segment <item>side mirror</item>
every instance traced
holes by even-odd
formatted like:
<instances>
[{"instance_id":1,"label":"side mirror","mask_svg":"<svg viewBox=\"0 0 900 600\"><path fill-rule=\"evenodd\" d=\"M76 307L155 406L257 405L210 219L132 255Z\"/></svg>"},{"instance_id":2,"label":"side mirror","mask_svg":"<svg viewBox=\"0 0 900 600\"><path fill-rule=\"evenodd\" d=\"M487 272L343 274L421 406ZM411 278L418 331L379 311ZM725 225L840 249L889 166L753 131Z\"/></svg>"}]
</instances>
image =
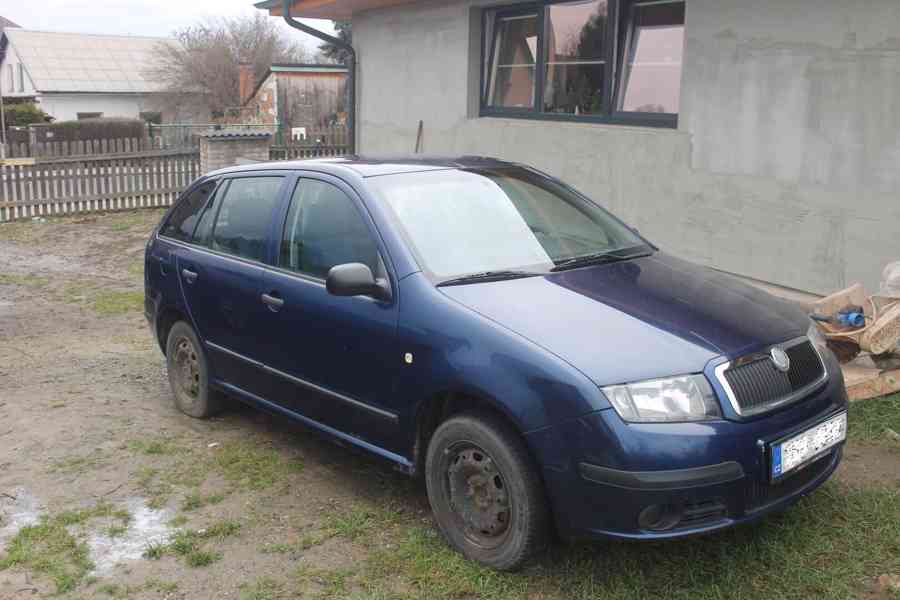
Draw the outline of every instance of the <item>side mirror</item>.
<instances>
[{"instance_id":1,"label":"side mirror","mask_svg":"<svg viewBox=\"0 0 900 600\"><path fill-rule=\"evenodd\" d=\"M369 267L361 263L347 263L332 267L329 271L326 280L326 288L329 293L336 296L370 296L379 300L389 300L391 296L389 288L384 282L376 280Z\"/></svg>"}]
</instances>

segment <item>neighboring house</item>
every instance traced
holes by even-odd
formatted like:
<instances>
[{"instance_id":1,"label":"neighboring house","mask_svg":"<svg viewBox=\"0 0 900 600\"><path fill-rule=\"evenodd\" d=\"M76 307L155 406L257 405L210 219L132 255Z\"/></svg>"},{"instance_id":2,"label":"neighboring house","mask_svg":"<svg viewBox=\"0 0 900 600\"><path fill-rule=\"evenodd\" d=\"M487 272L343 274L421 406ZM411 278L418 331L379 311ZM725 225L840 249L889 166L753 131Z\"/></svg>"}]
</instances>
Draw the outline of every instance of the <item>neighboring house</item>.
<instances>
[{"instance_id":1,"label":"neighboring house","mask_svg":"<svg viewBox=\"0 0 900 600\"><path fill-rule=\"evenodd\" d=\"M4 29L0 45L6 48L0 67L1 87L4 98L36 100L44 111L58 121L100 117L142 118L154 121L175 121L208 120L201 106L173 106L159 83L149 78L148 73L154 63L157 44L172 41L164 38L50 32L21 29Z\"/></svg>"},{"instance_id":2,"label":"neighboring house","mask_svg":"<svg viewBox=\"0 0 900 600\"><path fill-rule=\"evenodd\" d=\"M342 124L346 121L345 96L347 70L345 66L325 64L273 64L257 86L253 87L254 78L251 65L242 64L240 74L241 120L245 122L275 125L285 135L295 139L304 138L313 130L332 125Z\"/></svg>"},{"instance_id":3,"label":"neighboring house","mask_svg":"<svg viewBox=\"0 0 900 600\"><path fill-rule=\"evenodd\" d=\"M666 250L719 269L797 289L825 293L858 280L876 290L883 265L900 257L900 7L897 0L871 0L864 5L836 0L747 0L516 2L505 0L294 0L292 17L351 19L358 58L357 146L362 153L413 152L421 119L425 153L490 155L525 162L570 182L639 229ZM281 0L256 5L280 15Z\"/></svg>"},{"instance_id":4,"label":"neighboring house","mask_svg":"<svg viewBox=\"0 0 900 600\"><path fill-rule=\"evenodd\" d=\"M7 18L0 16L0 64L3 60L6 52L7 41L3 34L4 29L11 28L19 28L20 26ZM0 90L5 90L2 79L0 77Z\"/></svg>"}]
</instances>

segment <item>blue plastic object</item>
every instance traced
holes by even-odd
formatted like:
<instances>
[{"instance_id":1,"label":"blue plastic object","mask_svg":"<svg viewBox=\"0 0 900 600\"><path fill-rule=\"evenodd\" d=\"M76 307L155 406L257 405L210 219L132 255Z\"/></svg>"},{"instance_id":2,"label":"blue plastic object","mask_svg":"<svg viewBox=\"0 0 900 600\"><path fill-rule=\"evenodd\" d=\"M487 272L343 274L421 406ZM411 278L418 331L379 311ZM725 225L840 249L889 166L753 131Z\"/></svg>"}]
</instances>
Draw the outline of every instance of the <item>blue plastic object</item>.
<instances>
[{"instance_id":1,"label":"blue plastic object","mask_svg":"<svg viewBox=\"0 0 900 600\"><path fill-rule=\"evenodd\" d=\"M848 311L841 311L836 316L837 321L843 326L859 328L865 326L865 316L862 312Z\"/></svg>"}]
</instances>

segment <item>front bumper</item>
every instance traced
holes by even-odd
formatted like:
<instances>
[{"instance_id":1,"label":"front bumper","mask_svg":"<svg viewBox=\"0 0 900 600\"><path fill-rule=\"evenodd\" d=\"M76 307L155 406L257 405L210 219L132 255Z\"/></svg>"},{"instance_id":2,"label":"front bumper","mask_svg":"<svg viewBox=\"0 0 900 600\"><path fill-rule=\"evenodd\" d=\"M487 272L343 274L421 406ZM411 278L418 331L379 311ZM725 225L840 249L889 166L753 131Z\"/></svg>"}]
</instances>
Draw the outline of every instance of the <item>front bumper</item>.
<instances>
[{"instance_id":1,"label":"front bumper","mask_svg":"<svg viewBox=\"0 0 900 600\"><path fill-rule=\"evenodd\" d=\"M567 538L669 539L705 533L752 521L788 506L824 483L839 465L843 453L840 445L800 470L776 483L769 482L769 443L805 429L847 408L847 402L842 380L838 376L815 395L787 409L745 422L722 421L684 424L625 424L612 409L602 410L560 425L527 434L526 438L543 467L543 475L560 533Z\"/></svg>"}]
</instances>

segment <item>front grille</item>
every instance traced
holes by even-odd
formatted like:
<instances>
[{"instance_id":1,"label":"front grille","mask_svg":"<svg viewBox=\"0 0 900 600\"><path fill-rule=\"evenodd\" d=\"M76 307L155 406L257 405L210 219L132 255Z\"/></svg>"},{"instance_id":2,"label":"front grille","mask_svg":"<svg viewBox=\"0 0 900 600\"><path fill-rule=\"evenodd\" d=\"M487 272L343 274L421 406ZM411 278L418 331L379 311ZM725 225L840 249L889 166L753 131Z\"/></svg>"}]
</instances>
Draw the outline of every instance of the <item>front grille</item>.
<instances>
[{"instance_id":1,"label":"front grille","mask_svg":"<svg viewBox=\"0 0 900 600\"><path fill-rule=\"evenodd\" d=\"M821 379L824 374L824 365L809 339L804 339L798 343L782 347L790 359L790 368L786 373L777 369L767 353L754 355L738 361L736 365L725 370L723 374L732 391L740 413L745 414L763 411L766 406L784 401L793 395L799 394Z\"/></svg>"},{"instance_id":2,"label":"front grille","mask_svg":"<svg viewBox=\"0 0 900 600\"><path fill-rule=\"evenodd\" d=\"M759 510L799 491L821 476L827 469L831 467L841 454L841 450L839 446L821 458L782 480L771 483L763 481L754 480L749 485L747 504L747 511Z\"/></svg>"}]
</instances>

